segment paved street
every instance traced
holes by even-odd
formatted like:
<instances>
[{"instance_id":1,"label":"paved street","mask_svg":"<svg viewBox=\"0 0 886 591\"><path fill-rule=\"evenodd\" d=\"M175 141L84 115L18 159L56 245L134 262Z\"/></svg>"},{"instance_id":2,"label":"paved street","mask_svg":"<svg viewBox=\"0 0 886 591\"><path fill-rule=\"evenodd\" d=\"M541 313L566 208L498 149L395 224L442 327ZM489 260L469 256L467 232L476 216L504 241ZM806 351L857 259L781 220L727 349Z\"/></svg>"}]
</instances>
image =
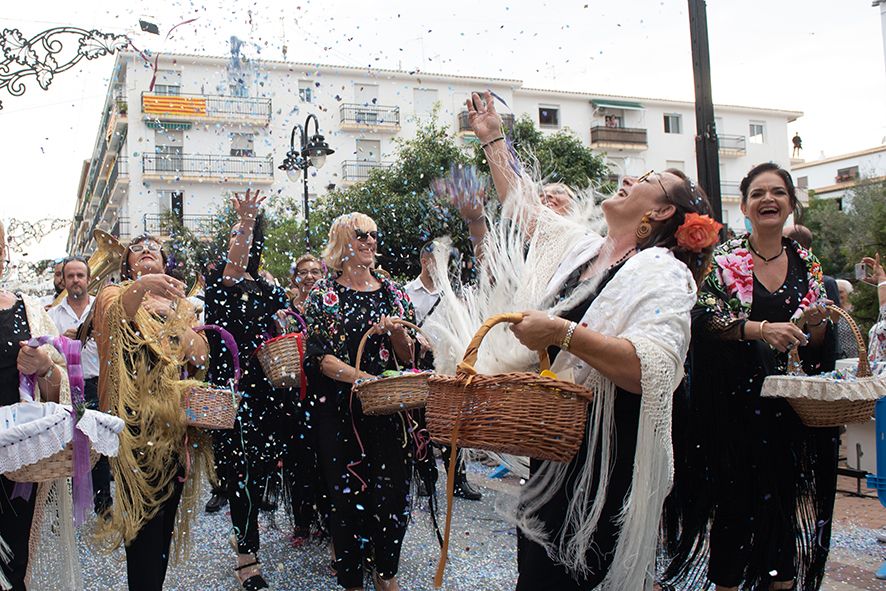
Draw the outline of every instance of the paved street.
<instances>
[{"instance_id":1,"label":"paved street","mask_svg":"<svg viewBox=\"0 0 886 591\"><path fill-rule=\"evenodd\" d=\"M486 467L472 466L471 480L487 486L482 502L456 501L449 565L444 589L452 591L501 591L513 589L516 575L516 538L513 530L495 512L495 501L517 486L517 480L492 481L485 478ZM833 548L826 581L822 589L826 591L886 591L886 582L875 580L873 573L886 556L886 545L876 542L876 528L886 524L886 511L875 499L853 497L840 493L837 503ZM276 520L261 518L262 558L266 577L276 591L334 591L339 589L330 573L328 551L317 543L297 549L290 547L283 512L278 512ZM232 591L238 589L231 569L235 560L228 541L230 521L226 512L213 515L200 514L194 534L194 547L190 559L170 569L165 588L176 591ZM403 549L400 579L404 589L411 591L431 591L439 550L428 513L424 505L416 506ZM96 555L82 547L85 589L97 591L125 589L125 564L122 551L112 556ZM840 489L854 490L854 481L842 478Z\"/></svg>"}]
</instances>

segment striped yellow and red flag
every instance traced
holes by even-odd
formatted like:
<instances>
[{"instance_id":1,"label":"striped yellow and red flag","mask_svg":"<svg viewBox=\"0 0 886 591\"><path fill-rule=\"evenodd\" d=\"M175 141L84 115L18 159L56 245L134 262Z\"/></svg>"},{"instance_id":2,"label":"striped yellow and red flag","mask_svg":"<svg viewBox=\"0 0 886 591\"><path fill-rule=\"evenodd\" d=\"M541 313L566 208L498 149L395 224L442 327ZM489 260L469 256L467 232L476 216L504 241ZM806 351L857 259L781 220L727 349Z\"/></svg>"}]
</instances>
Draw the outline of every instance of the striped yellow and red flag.
<instances>
[{"instance_id":1,"label":"striped yellow and red flag","mask_svg":"<svg viewBox=\"0 0 886 591\"><path fill-rule=\"evenodd\" d=\"M173 95L143 95L143 114L158 115L180 115L204 117L207 115L207 106L205 97L185 97Z\"/></svg>"}]
</instances>

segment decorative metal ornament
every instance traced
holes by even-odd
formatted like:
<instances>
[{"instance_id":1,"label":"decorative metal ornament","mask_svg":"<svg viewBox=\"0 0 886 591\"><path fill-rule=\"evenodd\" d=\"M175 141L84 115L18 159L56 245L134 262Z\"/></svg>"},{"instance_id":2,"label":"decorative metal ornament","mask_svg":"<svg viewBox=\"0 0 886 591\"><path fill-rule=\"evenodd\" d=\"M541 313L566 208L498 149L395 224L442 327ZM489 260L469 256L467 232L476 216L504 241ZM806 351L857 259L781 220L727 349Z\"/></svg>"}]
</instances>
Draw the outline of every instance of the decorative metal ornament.
<instances>
[{"instance_id":1,"label":"decorative metal ornament","mask_svg":"<svg viewBox=\"0 0 886 591\"><path fill-rule=\"evenodd\" d=\"M22 80L29 76L34 76L42 89L47 90L56 75L71 68L84 58L92 60L125 48L131 44L128 36L72 27L56 27L42 32L27 40L18 29L4 29L0 35L0 49L3 59L0 63L0 90L6 89L12 96L20 96L25 93L26 87ZM65 51L66 40L68 48L76 40L76 50Z\"/></svg>"},{"instance_id":2,"label":"decorative metal ornament","mask_svg":"<svg viewBox=\"0 0 886 591\"><path fill-rule=\"evenodd\" d=\"M649 218L648 214L643 216L641 222L638 226L636 231L636 235L638 242L640 242L648 238L652 231L652 227L649 222Z\"/></svg>"}]
</instances>

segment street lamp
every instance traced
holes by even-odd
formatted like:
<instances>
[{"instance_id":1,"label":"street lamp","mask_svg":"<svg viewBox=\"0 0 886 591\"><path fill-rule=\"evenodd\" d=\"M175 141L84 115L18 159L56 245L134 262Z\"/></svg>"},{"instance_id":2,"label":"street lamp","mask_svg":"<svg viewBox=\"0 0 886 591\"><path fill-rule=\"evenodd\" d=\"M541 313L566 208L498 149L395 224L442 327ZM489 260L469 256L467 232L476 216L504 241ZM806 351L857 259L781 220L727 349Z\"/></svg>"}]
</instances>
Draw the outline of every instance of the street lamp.
<instances>
[{"instance_id":1,"label":"street lamp","mask_svg":"<svg viewBox=\"0 0 886 591\"><path fill-rule=\"evenodd\" d=\"M283 162L278 168L284 171L292 182L298 182L300 175L303 179L304 193L305 238L306 252L310 250L309 205L308 178L308 168L312 166L318 169L323 168L327 156L334 153L325 141L324 136L319 133L319 122L315 115L309 113L304 125L296 124L293 128L291 134L290 148ZM295 143L296 130L300 134L300 150L296 150ZM307 132L313 119L315 133L308 138Z\"/></svg>"}]
</instances>

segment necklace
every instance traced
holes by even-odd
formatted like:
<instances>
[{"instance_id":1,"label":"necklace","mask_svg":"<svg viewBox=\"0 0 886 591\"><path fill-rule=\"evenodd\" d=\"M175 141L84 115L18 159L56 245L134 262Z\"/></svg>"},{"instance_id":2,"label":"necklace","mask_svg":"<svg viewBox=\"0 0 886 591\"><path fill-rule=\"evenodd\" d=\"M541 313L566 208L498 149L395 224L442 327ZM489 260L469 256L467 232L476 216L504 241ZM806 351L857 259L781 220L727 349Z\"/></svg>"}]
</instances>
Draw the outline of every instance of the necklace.
<instances>
[{"instance_id":1,"label":"necklace","mask_svg":"<svg viewBox=\"0 0 886 591\"><path fill-rule=\"evenodd\" d=\"M782 245L781 250L775 255L769 258L764 256L755 249L750 239L747 239L748 245L751 251L765 263L767 264L775 260L781 256L785 251L785 247L786 246Z\"/></svg>"},{"instance_id":2,"label":"necklace","mask_svg":"<svg viewBox=\"0 0 886 591\"><path fill-rule=\"evenodd\" d=\"M611 265L610 264L609 269L616 267L622 263L637 250L636 247L633 247L627 251L621 258Z\"/></svg>"}]
</instances>

